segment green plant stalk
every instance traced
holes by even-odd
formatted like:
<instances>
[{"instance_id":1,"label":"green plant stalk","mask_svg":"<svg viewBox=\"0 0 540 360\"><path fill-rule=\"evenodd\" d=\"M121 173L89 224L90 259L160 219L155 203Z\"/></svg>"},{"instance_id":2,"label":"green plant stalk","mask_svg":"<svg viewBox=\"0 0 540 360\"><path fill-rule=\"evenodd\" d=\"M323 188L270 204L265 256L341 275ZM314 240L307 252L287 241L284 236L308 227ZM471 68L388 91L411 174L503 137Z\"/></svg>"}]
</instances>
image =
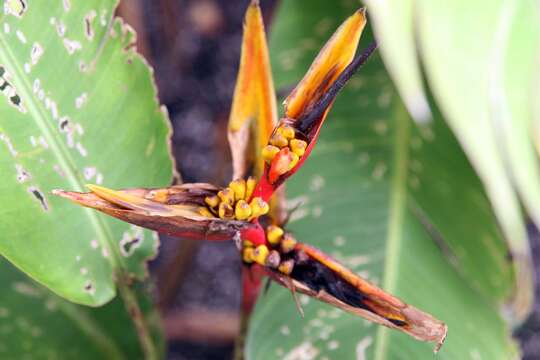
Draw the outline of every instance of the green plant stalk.
<instances>
[{"instance_id":1,"label":"green plant stalk","mask_svg":"<svg viewBox=\"0 0 540 360\"><path fill-rule=\"evenodd\" d=\"M125 305L126 309L136 328L138 339L146 360L158 360L158 353L155 345L148 328L147 322L136 298L133 292L130 288L126 280L126 276L122 273L117 284L119 293Z\"/></svg>"},{"instance_id":2,"label":"green plant stalk","mask_svg":"<svg viewBox=\"0 0 540 360\"><path fill-rule=\"evenodd\" d=\"M391 187L390 202L389 206L391 215L389 219L385 260L386 258L384 273L383 288L391 292L395 293L398 282L398 278L400 255L400 249L403 239L403 226L407 197L407 192L406 181L409 162L409 151L408 142L411 131L411 125L407 118L407 114L404 107L399 106L395 112L394 118L396 130L395 131L395 144L393 150L393 154L396 170L391 181ZM389 337L389 329L381 326L377 329L378 335L378 340L375 347L375 359L380 360L385 359L387 356Z\"/></svg>"}]
</instances>

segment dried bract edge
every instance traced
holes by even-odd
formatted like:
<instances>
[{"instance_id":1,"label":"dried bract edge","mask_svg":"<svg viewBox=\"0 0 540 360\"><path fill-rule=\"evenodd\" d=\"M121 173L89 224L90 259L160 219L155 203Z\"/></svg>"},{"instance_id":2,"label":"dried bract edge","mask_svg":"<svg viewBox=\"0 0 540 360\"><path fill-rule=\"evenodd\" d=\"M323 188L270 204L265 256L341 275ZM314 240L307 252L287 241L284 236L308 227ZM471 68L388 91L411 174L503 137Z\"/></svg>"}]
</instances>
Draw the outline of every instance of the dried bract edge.
<instances>
[{"instance_id":1,"label":"dried bract edge","mask_svg":"<svg viewBox=\"0 0 540 360\"><path fill-rule=\"evenodd\" d=\"M401 331L421 341L436 342L435 353L439 350L445 340L447 332L447 325L428 314L419 310L363 279L321 251L311 246L293 241L291 247L283 246L288 237L282 235L280 242L265 250L264 255L252 254L252 262L264 266L268 276L294 293L299 292L384 326ZM279 262L273 264L270 253L277 250ZM272 228L268 235L273 238L279 236L279 232ZM249 246L244 246L244 254L249 251Z\"/></svg>"},{"instance_id":2,"label":"dried bract edge","mask_svg":"<svg viewBox=\"0 0 540 360\"><path fill-rule=\"evenodd\" d=\"M53 194L63 197L83 206L92 208L119 219L127 222L173 236L212 240L231 240L240 232L255 226L247 222L222 220L223 219L201 215L201 209L206 209L205 198L215 194L220 190L212 185L200 183L201 184L186 184L158 189L136 188L117 191L94 185L87 186L93 191L86 193L58 190L53 190Z\"/></svg>"}]
</instances>

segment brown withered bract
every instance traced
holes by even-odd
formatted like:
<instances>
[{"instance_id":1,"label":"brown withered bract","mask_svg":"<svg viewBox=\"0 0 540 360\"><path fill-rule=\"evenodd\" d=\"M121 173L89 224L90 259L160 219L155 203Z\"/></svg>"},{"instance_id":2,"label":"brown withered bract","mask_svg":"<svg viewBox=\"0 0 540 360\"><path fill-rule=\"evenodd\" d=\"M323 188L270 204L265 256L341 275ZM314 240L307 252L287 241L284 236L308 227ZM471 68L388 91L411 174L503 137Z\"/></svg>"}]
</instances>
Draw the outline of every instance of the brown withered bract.
<instances>
[{"instance_id":1,"label":"brown withered bract","mask_svg":"<svg viewBox=\"0 0 540 360\"><path fill-rule=\"evenodd\" d=\"M320 250L306 244L297 242L290 233L285 233L279 226L271 225L266 230L269 245L259 245L256 255L249 251L244 253L243 260L247 266L254 266L263 265L268 276L294 293L298 292L311 296L346 311L380 324L406 333L420 340L436 342L435 352L439 350L446 337L447 327L444 323L393 296L359 276ZM251 246L248 242L247 247Z\"/></svg>"},{"instance_id":2,"label":"brown withered bract","mask_svg":"<svg viewBox=\"0 0 540 360\"><path fill-rule=\"evenodd\" d=\"M205 206L204 200L207 196L216 194L220 189L212 185L201 183L186 184L157 189L135 188L115 191L96 186L89 186L92 192L84 193L59 190L53 190L53 194L66 198L85 207L92 208L124 221L169 235L174 236L213 240L230 240L237 236L239 231L254 226L250 223L238 221L227 221L217 218L209 218L200 214L199 209Z\"/></svg>"},{"instance_id":3,"label":"brown withered bract","mask_svg":"<svg viewBox=\"0 0 540 360\"><path fill-rule=\"evenodd\" d=\"M293 262L294 266L289 274L268 267L267 272L270 277L292 291L303 293L353 314L358 315L376 323L404 332L419 340L436 342L435 353L439 350L445 340L447 332L447 327L444 323L389 294L355 274L319 250L306 244L298 244L294 251L286 256L284 261Z\"/></svg>"}]
</instances>

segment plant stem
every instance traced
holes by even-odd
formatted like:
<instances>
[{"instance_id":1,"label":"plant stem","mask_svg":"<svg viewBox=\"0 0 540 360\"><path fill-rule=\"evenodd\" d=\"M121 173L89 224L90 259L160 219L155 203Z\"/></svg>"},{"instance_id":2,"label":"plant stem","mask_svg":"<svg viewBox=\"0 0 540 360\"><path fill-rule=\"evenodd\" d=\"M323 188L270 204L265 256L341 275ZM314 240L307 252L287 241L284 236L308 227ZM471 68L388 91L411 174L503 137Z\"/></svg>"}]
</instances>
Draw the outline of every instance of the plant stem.
<instances>
[{"instance_id":1,"label":"plant stem","mask_svg":"<svg viewBox=\"0 0 540 360\"><path fill-rule=\"evenodd\" d=\"M247 333L250 314L242 310L241 313L240 323L240 327L239 332L236 338L235 343L234 353L233 360L244 360L245 348L245 341Z\"/></svg>"},{"instance_id":2,"label":"plant stem","mask_svg":"<svg viewBox=\"0 0 540 360\"><path fill-rule=\"evenodd\" d=\"M153 341L143 314L135 295L130 287L128 286L124 276L119 276L118 288L119 292L124 302L125 307L135 326L141 347L143 351L146 360L158 360L158 355L157 350Z\"/></svg>"}]
</instances>

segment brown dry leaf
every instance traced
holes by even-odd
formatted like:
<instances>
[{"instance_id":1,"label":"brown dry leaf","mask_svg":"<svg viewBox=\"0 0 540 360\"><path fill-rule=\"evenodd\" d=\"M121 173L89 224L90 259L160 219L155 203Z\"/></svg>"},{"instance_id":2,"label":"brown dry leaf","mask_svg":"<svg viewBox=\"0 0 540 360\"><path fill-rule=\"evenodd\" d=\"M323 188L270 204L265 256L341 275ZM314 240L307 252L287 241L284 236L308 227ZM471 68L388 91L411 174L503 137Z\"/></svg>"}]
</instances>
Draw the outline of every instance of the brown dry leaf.
<instances>
[{"instance_id":1,"label":"brown dry leaf","mask_svg":"<svg viewBox=\"0 0 540 360\"><path fill-rule=\"evenodd\" d=\"M251 165L256 178L260 177L263 171L264 161L261 155L261 150L266 144L271 133L277 122L277 111L275 94L262 15L257 1L252 1L246 12L240 64L229 121L228 135L233 161L233 179L244 178Z\"/></svg>"}]
</instances>

